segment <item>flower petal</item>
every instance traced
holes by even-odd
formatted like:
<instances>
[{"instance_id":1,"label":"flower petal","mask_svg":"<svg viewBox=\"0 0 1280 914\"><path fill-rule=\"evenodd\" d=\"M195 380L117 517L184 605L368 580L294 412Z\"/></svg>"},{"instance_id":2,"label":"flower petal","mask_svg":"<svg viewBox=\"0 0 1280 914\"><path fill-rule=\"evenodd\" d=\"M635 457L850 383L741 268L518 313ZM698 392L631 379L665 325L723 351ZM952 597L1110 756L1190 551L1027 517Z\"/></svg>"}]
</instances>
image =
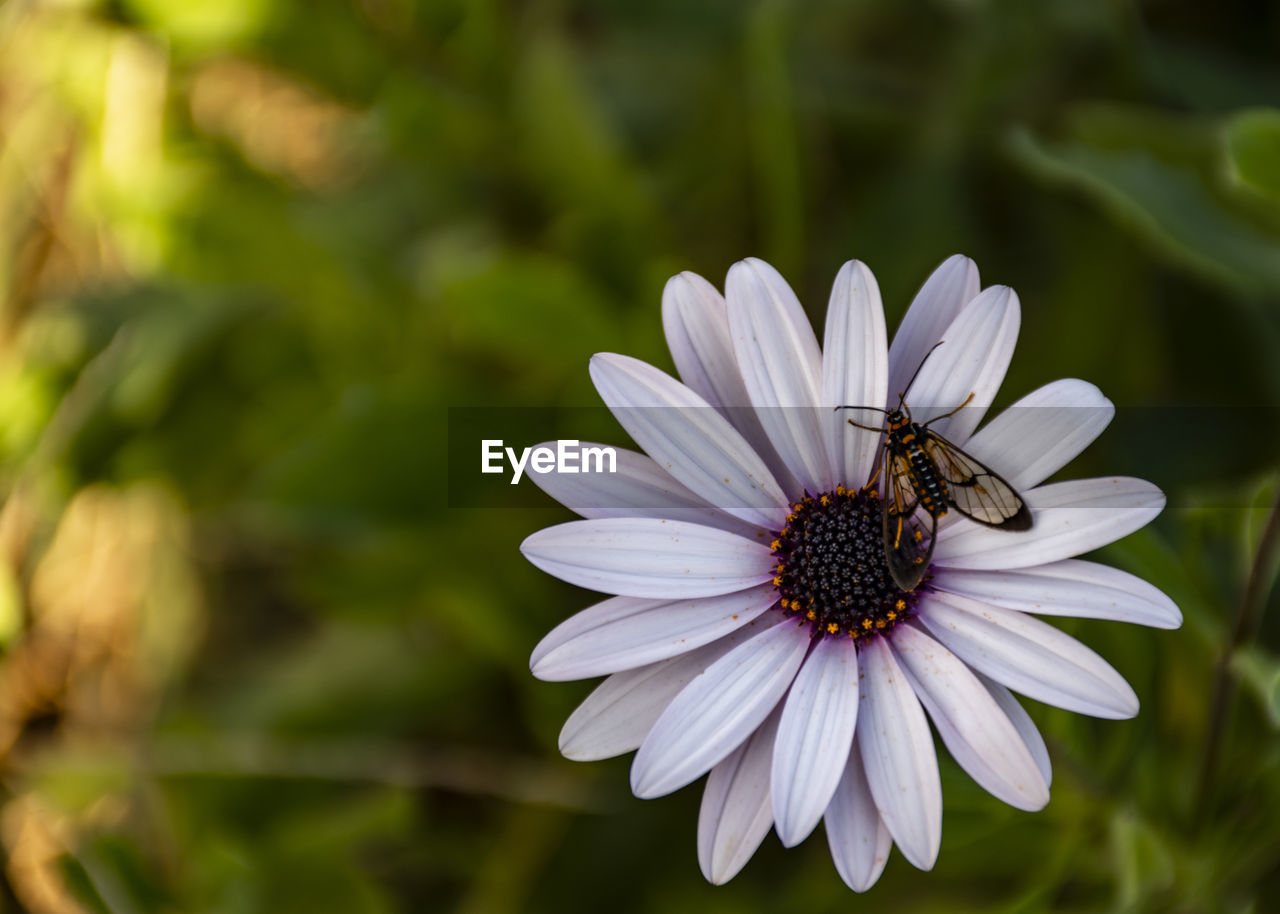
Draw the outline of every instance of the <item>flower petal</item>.
<instances>
[{"instance_id":1,"label":"flower petal","mask_svg":"<svg viewBox=\"0 0 1280 914\"><path fill-rule=\"evenodd\" d=\"M943 344L926 360L906 399L915 421L925 422L950 412L964 403L964 407L948 418L938 418L930 428L955 444L962 445L977 426L995 397L1012 357L1020 324L1020 310L1017 295L1006 286L994 286L984 290L964 308L942 335Z\"/></svg>"},{"instance_id":2,"label":"flower petal","mask_svg":"<svg viewBox=\"0 0 1280 914\"><path fill-rule=\"evenodd\" d=\"M882 421L882 414L833 409L843 405L867 405L882 408L885 404L888 387L888 363L885 322L879 289L871 270L855 259L845 264L837 275L828 307L824 339L822 389L822 406L834 410L826 423L829 462L837 481L854 488L861 487L870 476L880 435L851 425L848 419L878 428Z\"/></svg>"},{"instance_id":3,"label":"flower petal","mask_svg":"<svg viewBox=\"0 0 1280 914\"><path fill-rule=\"evenodd\" d=\"M724 299L710 282L693 272L683 272L669 279L664 289L662 304L663 327L674 362L683 383L713 406L744 406L750 403L738 369L729 333L727 310Z\"/></svg>"},{"instance_id":4,"label":"flower petal","mask_svg":"<svg viewBox=\"0 0 1280 914\"><path fill-rule=\"evenodd\" d=\"M776 708L748 740L712 769L704 790L699 814L697 843L699 864L705 878L716 885L726 883L743 868L765 837L773 823L770 798L770 766L781 708Z\"/></svg>"},{"instance_id":5,"label":"flower petal","mask_svg":"<svg viewBox=\"0 0 1280 914\"><path fill-rule=\"evenodd\" d=\"M1072 637L1030 616L952 594L936 591L921 598L919 618L937 639L973 668L1000 683L1037 700L1083 714L1110 719L1129 719L1138 713L1138 697L1120 674L1096 653Z\"/></svg>"},{"instance_id":6,"label":"flower petal","mask_svg":"<svg viewBox=\"0 0 1280 914\"><path fill-rule=\"evenodd\" d=\"M764 262L753 258L734 264L725 283L730 327L735 351L744 382L761 423L781 458L808 492L818 492L832 487L832 476L827 457L821 410L821 353L811 325L796 296L778 272Z\"/></svg>"},{"instance_id":7,"label":"flower petal","mask_svg":"<svg viewBox=\"0 0 1280 914\"><path fill-rule=\"evenodd\" d=\"M858 707L858 670L856 648L851 640L826 636L818 641L796 677L784 704L772 765L772 806L778 834L784 846L791 847L803 841L817 826L839 782L851 750Z\"/></svg>"},{"instance_id":8,"label":"flower petal","mask_svg":"<svg viewBox=\"0 0 1280 914\"><path fill-rule=\"evenodd\" d=\"M971 437L965 444L965 451L998 472L1015 489L1022 490L1038 485L1081 453L1107 427L1114 415L1114 405L1092 384L1078 379L1062 379L1044 386L1017 401Z\"/></svg>"},{"instance_id":9,"label":"flower petal","mask_svg":"<svg viewBox=\"0 0 1280 914\"><path fill-rule=\"evenodd\" d=\"M560 732L559 747L564 757L577 761L591 761L620 755L637 749L670 702L684 687L732 649L757 633L764 625L780 623L785 617L779 614L756 621L756 626L743 627L724 638L674 658L607 677L570 715Z\"/></svg>"},{"instance_id":10,"label":"flower petal","mask_svg":"<svg viewBox=\"0 0 1280 914\"><path fill-rule=\"evenodd\" d=\"M1032 811L1043 808L1049 800L1048 788L1033 757L1018 731L990 693L963 662L932 638L912 626L895 627L890 639L895 653L944 742L955 759L983 788L999 799L1017 808Z\"/></svg>"},{"instance_id":11,"label":"flower petal","mask_svg":"<svg viewBox=\"0 0 1280 914\"><path fill-rule=\"evenodd\" d=\"M566 620L544 637L532 654L531 671L539 678L552 681L574 680L609 674L649 664L710 643L758 617L777 602L777 592L771 582L731 594L686 600L664 601L619 596L591 606Z\"/></svg>"},{"instance_id":12,"label":"flower petal","mask_svg":"<svg viewBox=\"0 0 1280 914\"><path fill-rule=\"evenodd\" d=\"M1173 630L1181 625L1182 617L1178 607L1164 593L1144 580L1115 568L1086 561L1069 559L1049 564L1014 571L937 569L932 583L936 589L964 595L1004 608L1037 614L1107 619Z\"/></svg>"},{"instance_id":13,"label":"flower petal","mask_svg":"<svg viewBox=\"0 0 1280 914\"><path fill-rule=\"evenodd\" d=\"M624 429L667 472L713 506L757 525L770 526L789 502L765 464L738 431L702 398L652 365L624 356L606 353L593 356L589 371L600 395Z\"/></svg>"},{"instance_id":14,"label":"flower petal","mask_svg":"<svg viewBox=\"0 0 1280 914\"><path fill-rule=\"evenodd\" d=\"M1068 481L1041 486L1021 493L1033 517L1032 529L1014 533L964 520L958 521L939 532L933 562L942 567L987 570L1020 568L1054 562L1094 550L1115 541L1139 529L1160 513L1166 501L1159 488L1143 480L1125 477L1114 477Z\"/></svg>"},{"instance_id":15,"label":"flower petal","mask_svg":"<svg viewBox=\"0 0 1280 914\"><path fill-rule=\"evenodd\" d=\"M563 472L557 467L542 474L530 467L528 474L534 483L559 503L587 519L618 517L656 517L712 526L748 537L755 537L762 528L714 508L669 475L648 456L623 448L611 446L616 456L615 472ZM582 449L605 446L589 442L579 442ZM541 447L555 447L556 442L544 442Z\"/></svg>"},{"instance_id":16,"label":"flower petal","mask_svg":"<svg viewBox=\"0 0 1280 914\"><path fill-rule=\"evenodd\" d=\"M824 823L831 853L838 872L845 883L856 892L865 892L877 881L888 859L892 840L871 795L859 753L854 751L849 758L842 777L825 815Z\"/></svg>"},{"instance_id":17,"label":"flower petal","mask_svg":"<svg viewBox=\"0 0 1280 914\"><path fill-rule=\"evenodd\" d=\"M932 346L943 338L943 333L967 303L978 295L980 288L978 269L972 260L961 255L952 255L936 268L918 292L896 330L889 351L889 379L888 394L894 398L905 392L908 381Z\"/></svg>"},{"instance_id":18,"label":"flower petal","mask_svg":"<svg viewBox=\"0 0 1280 914\"><path fill-rule=\"evenodd\" d=\"M1047 748L1043 738L1030 716L1017 699L1008 689L980 673L974 673L984 685L1018 731L1020 736L1030 752L1047 787L1052 785L1052 770Z\"/></svg>"},{"instance_id":19,"label":"flower petal","mask_svg":"<svg viewBox=\"0 0 1280 914\"><path fill-rule=\"evenodd\" d=\"M788 491L788 484L798 487L768 439L753 408L737 364L730 333L725 300L711 283L695 273L683 272L669 280L664 290L662 308L664 331L681 381L724 415L768 465L780 484Z\"/></svg>"},{"instance_id":20,"label":"flower petal","mask_svg":"<svg viewBox=\"0 0 1280 914\"><path fill-rule=\"evenodd\" d=\"M693 524L649 518L612 518L597 520L572 521L540 530L525 539L519 549L532 564L563 580L591 590L628 596L658 598L704 597L743 590L772 579L774 560L767 546L719 529Z\"/></svg>"},{"instance_id":21,"label":"flower petal","mask_svg":"<svg viewBox=\"0 0 1280 914\"><path fill-rule=\"evenodd\" d=\"M859 720L855 736L870 790L889 832L907 860L919 869L930 870L937 858L941 838L942 818L941 784L933 742L922 706L884 639L875 636L858 653L862 674Z\"/></svg>"},{"instance_id":22,"label":"flower petal","mask_svg":"<svg viewBox=\"0 0 1280 914\"><path fill-rule=\"evenodd\" d=\"M808 630L792 623L772 626L728 653L682 691L664 711L635 756L631 773L632 792L640 798L651 798L673 792L701 776L735 749L760 725L778 703L802 663L810 642Z\"/></svg>"}]
</instances>

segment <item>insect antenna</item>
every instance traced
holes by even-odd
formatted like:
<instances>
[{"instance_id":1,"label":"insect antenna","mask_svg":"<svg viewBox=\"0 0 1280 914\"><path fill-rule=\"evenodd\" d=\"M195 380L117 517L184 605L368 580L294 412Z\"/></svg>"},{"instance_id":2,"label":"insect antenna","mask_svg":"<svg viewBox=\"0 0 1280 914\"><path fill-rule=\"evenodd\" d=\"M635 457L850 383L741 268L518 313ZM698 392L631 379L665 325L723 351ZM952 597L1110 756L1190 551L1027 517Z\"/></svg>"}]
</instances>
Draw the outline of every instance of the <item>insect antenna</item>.
<instances>
[{"instance_id":1,"label":"insect antenna","mask_svg":"<svg viewBox=\"0 0 1280 914\"><path fill-rule=\"evenodd\" d=\"M899 409L903 405L905 398L905 392L910 389L913 383L914 383L928 358L932 353L935 350L945 342L945 340L940 340L928 350L915 371L908 381L899 395Z\"/></svg>"},{"instance_id":2,"label":"insect antenna","mask_svg":"<svg viewBox=\"0 0 1280 914\"><path fill-rule=\"evenodd\" d=\"M975 397L975 392L971 391L964 401L960 405L948 412L932 418L925 422L924 425L926 427L931 424L954 415L969 404Z\"/></svg>"},{"instance_id":3,"label":"insect antenna","mask_svg":"<svg viewBox=\"0 0 1280 914\"><path fill-rule=\"evenodd\" d=\"M882 408L866 406L844 405L834 407L835 411L846 409L876 411L884 413L887 415L889 411ZM855 427L866 430L876 432L882 432L883 428L874 427L861 424L849 419L848 422Z\"/></svg>"},{"instance_id":4,"label":"insect antenna","mask_svg":"<svg viewBox=\"0 0 1280 914\"><path fill-rule=\"evenodd\" d=\"M943 344L944 340L940 340L928 350L915 371L900 394L898 408L902 409L905 398L905 391L910 389L923 367L928 358L937 347ZM867 406L842 405L834 407L834 410L853 409L875 411L888 415L891 411L883 408ZM882 431L884 430L860 424L852 420L848 420L850 424L856 427L870 431Z\"/></svg>"},{"instance_id":5,"label":"insect antenna","mask_svg":"<svg viewBox=\"0 0 1280 914\"><path fill-rule=\"evenodd\" d=\"M833 412L844 409L850 409L863 410L878 411L886 414L890 411L882 408L868 406L850 405L840 405L833 408Z\"/></svg>"}]
</instances>

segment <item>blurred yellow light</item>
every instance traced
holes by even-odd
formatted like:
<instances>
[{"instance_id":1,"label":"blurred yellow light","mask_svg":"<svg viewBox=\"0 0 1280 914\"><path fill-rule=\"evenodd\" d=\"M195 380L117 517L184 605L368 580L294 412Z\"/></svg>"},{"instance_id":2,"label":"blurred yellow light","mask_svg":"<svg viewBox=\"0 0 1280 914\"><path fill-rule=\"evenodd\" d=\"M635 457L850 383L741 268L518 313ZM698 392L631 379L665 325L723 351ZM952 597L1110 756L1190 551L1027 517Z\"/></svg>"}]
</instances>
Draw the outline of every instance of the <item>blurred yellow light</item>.
<instances>
[{"instance_id":1,"label":"blurred yellow light","mask_svg":"<svg viewBox=\"0 0 1280 914\"><path fill-rule=\"evenodd\" d=\"M136 0L131 5L150 26L167 35L177 42L205 47L221 46L244 39L259 31L266 20L270 5L267 0L159 0Z\"/></svg>"}]
</instances>

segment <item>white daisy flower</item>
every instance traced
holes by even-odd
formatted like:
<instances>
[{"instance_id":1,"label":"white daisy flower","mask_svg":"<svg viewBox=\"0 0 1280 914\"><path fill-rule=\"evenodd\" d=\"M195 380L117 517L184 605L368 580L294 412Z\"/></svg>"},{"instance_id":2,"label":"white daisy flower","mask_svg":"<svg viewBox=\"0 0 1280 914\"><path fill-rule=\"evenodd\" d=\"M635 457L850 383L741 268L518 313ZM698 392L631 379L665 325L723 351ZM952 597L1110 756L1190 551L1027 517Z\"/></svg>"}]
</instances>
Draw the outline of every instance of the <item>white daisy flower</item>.
<instances>
[{"instance_id":1,"label":"white daisy flower","mask_svg":"<svg viewBox=\"0 0 1280 914\"><path fill-rule=\"evenodd\" d=\"M1117 540L1153 520L1166 501L1155 485L1129 477L1041 483L1082 451L1108 425L1115 408L1093 384L1059 380L1033 392L975 432L1010 363L1020 322L1018 297L1003 285L980 290L976 265L960 255L945 261L921 288L889 346L877 283L866 266L854 260L842 268L832 289L822 349L791 287L770 266L753 258L731 268L724 297L697 275L684 273L669 281L662 301L665 332L682 382L645 363L616 353L596 355L589 370L602 399L647 455L619 449L616 474L535 473L537 484L584 519L535 532L520 547L530 562L565 581L613 596L573 616L546 636L531 655L532 673L550 681L609 675L566 721L559 747L572 760L599 759L637 750L631 770L632 791L644 799L671 793L707 774L698 826L698 859L706 879L721 884L740 871L772 827L786 847L801 843L822 820L836 868L849 887L864 892L878 879L893 843L916 868L931 869L940 848L943 799L930 721L957 762L988 792L1019 809L1036 810L1048 803L1051 774L1046 744L1012 692L1092 716L1123 719L1139 711L1136 693L1104 659L1036 615L1106 618L1172 629L1182 623L1178 608L1155 587L1125 572L1073 557ZM1032 529L1011 534L951 514L943 516L924 583L903 593L887 571L874 467L880 436L847 423L841 404L891 407L929 349L941 340L904 396L920 422L972 398L966 408L930 426L1001 475L1022 494L1033 515Z\"/></svg>"}]
</instances>

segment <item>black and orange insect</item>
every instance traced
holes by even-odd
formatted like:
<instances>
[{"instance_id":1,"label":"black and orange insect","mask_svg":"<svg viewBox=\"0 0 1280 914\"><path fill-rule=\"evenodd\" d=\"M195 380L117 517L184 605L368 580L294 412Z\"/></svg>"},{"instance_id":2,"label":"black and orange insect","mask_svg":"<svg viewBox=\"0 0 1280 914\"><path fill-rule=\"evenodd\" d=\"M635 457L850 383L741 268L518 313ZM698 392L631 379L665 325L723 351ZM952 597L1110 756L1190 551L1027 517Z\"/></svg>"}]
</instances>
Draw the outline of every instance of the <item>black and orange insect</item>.
<instances>
[{"instance_id":1,"label":"black and orange insect","mask_svg":"<svg viewBox=\"0 0 1280 914\"><path fill-rule=\"evenodd\" d=\"M848 420L852 426L884 433L881 468L886 481L882 509L884 545L888 568L898 587L911 592L922 581L933 553L938 521L952 507L964 516L984 525L1009 531L1024 531L1032 528L1033 518L1020 494L1000 476L927 426L955 414L972 400L973 393L955 409L922 423L914 422L902 392L897 407L891 410L865 406L841 406L836 409L861 409L886 413L886 423L881 429ZM930 350L905 386L908 390L938 342Z\"/></svg>"}]
</instances>

